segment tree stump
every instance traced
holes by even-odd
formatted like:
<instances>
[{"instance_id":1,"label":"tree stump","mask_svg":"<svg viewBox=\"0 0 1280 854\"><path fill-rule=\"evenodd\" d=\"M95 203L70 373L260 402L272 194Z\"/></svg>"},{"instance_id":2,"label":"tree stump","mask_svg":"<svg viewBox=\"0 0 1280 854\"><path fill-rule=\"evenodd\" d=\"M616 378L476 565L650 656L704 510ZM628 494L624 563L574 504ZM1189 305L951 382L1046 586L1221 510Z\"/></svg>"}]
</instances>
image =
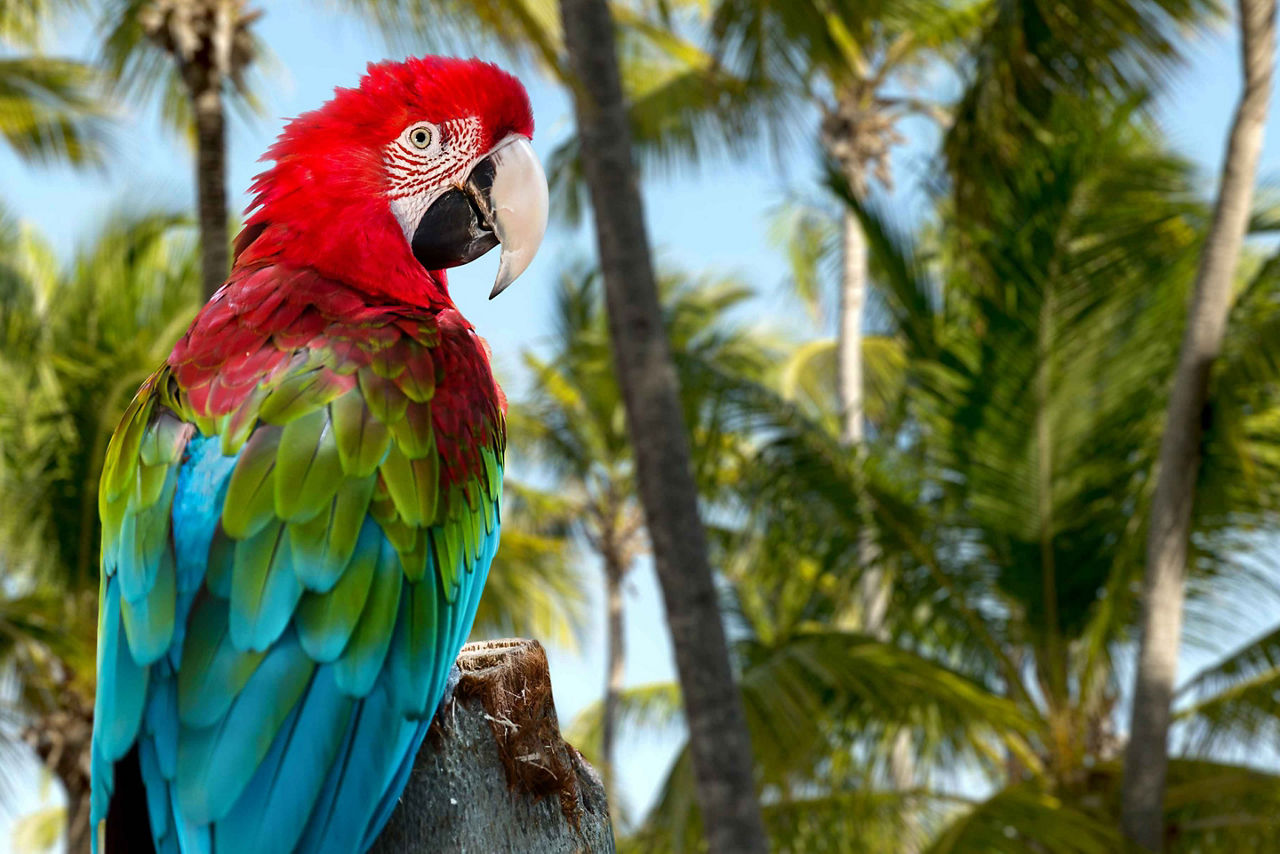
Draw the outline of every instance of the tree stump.
<instances>
[{"instance_id":1,"label":"tree stump","mask_svg":"<svg viewBox=\"0 0 1280 854\"><path fill-rule=\"evenodd\" d=\"M536 640L502 640L468 644L458 656L446 698L417 757L402 799L370 854L394 854L522 852L545 854L564 852L614 852L614 842L604 790L599 776L560 735L545 651Z\"/></svg>"}]
</instances>

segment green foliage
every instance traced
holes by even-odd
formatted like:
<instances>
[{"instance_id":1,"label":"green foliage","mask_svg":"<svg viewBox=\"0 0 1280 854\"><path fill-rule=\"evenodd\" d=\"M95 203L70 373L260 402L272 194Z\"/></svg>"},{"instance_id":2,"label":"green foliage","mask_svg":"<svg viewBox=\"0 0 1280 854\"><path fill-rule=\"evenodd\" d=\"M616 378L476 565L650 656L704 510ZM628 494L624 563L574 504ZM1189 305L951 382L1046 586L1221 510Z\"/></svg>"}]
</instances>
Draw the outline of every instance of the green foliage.
<instances>
[{"instance_id":1,"label":"green foliage","mask_svg":"<svg viewBox=\"0 0 1280 854\"><path fill-rule=\"evenodd\" d=\"M496 45L519 61L535 61L560 76L563 48L558 5L554 0L365 0L341 0L339 5L383 32L387 39L398 49L447 53L480 53Z\"/></svg>"},{"instance_id":2,"label":"green foliage","mask_svg":"<svg viewBox=\"0 0 1280 854\"><path fill-rule=\"evenodd\" d=\"M69 3L62 0L9 0L0 5L0 136L21 160L38 163L67 162L78 165L99 163L105 135L106 110L101 102L98 71L90 65L44 54L41 48L44 33Z\"/></svg>"},{"instance_id":3,"label":"green foliage","mask_svg":"<svg viewBox=\"0 0 1280 854\"><path fill-rule=\"evenodd\" d=\"M15 58L0 58L0 135L19 157L28 161L51 162L64 161L76 164L89 164L99 162L104 135L104 110L93 92L97 72L82 63L42 56L28 56Z\"/></svg>"},{"instance_id":4,"label":"green foliage","mask_svg":"<svg viewBox=\"0 0 1280 854\"><path fill-rule=\"evenodd\" d=\"M10 379L9 391L0 401L0 499L9 510L0 526L0 546L9 565L37 567L40 578L65 581L75 588L94 583L97 565L96 486L108 437L138 384L161 362L196 309L194 234L182 219L166 214L132 214L122 211L61 270L50 249L28 230L20 236L14 265L20 272L0 316L6 339L0 362Z\"/></svg>"},{"instance_id":5,"label":"green foliage","mask_svg":"<svg viewBox=\"0 0 1280 854\"><path fill-rule=\"evenodd\" d=\"M977 805L951 824L927 850L928 854L958 854L962 852L994 851L1033 854L1046 849L1064 854L1114 854L1128 850L1115 827L1086 814L1030 783L1002 790L986 801Z\"/></svg>"},{"instance_id":6,"label":"green foliage","mask_svg":"<svg viewBox=\"0 0 1280 854\"><path fill-rule=\"evenodd\" d=\"M919 773L940 781L959 766L989 781L996 793L981 804L944 803L938 788L896 801L903 826L934 831L934 851L1117 851L1118 785L1112 717L1123 690L1111 659L1127 642L1135 611L1151 471L1160 439L1160 414L1207 216L1188 166L1159 148L1136 103L1062 98L1041 118L1043 135L1021 143L1002 180L970 185L974 208L942 204L939 227L913 239L857 195L833 166L829 184L859 217L872 249L885 333L869 339L873 435L864 457L853 456L839 443L829 343L815 342L798 348L776 389L722 377L735 422L759 439L758 453L738 471L750 522L721 531L725 579L733 588L729 620L743 632L738 657L765 805L795 798L876 799L896 727L910 730ZM1238 291L1227 340L1239 343L1214 379L1212 424L1196 514L1194 597L1219 596L1228 584L1255 597L1269 595L1274 581L1239 569L1254 532L1274 527L1275 363L1265 337L1274 312L1273 261L1263 261ZM1223 850L1274 822L1268 801L1276 776L1204 760L1274 734L1275 649L1270 634L1202 673L1186 690L1197 699L1184 712L1192 757L1181 764L1186 787L1171 790L1168 824L1187 850ZM876 565L894 570L888 621L895 645L838 646L835 659L811 658L858 619L863 544L869 536ZM689 766L682 757L633 841L642 850L691 850L698 837ZM1190 797L1196 773L1232 781L1192 807L1171 793ZM773 826L779 850L796 850L799 821ZM929 668L954 672L971 695L931 693L950 684ZM997 716L995 700L1015 708L1016 721ZM857 772L833 778L836 765Z\"/></svg>"},{"instance_id":7,"label":"green foliage","mask_svg":"<svg viewBox=\"0 0 1280 854\"><path fill-rule=\"evenodd\" d=\"M547 356L527 351L524 362L532 375L532 393L508 415L513 445L563 483L559 494L579 505L569 516L583 521L595 537L609 513L622 514L617 522L634 535L639 531L635 490L621 391L614 377L598 271L578 269L565 274L556 293L551 324L553 348ZM675 274L662 277L666 322L681 383L685 417L694 437L695 463L705 492L711 496L734 465L733 449L738 440L726 420L725 402L717 397L719 373L748 378L764 376L772 345L769 334L734 323L732 314L747 301L752 292L733 279L694 279Z\"/></svg>"}]
</instances>

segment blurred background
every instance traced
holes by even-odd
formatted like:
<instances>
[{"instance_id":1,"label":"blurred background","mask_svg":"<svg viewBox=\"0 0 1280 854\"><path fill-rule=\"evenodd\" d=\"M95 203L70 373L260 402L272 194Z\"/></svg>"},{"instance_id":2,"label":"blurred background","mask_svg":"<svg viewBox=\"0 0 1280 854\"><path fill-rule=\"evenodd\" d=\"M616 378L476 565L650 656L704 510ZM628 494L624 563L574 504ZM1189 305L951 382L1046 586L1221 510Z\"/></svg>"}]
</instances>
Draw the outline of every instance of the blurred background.
<instances>
[{"instance_id":1,"label":"blurred background","mask_svg":"<svg viewBox=\"0 0 1280 854\"><path fill-rule=\"evenodd\" d=\"M724 622L752 739L756 784L772 849L799 852L1107 852L1125 850L1118 824L1155 473L1190 300L1207 244L1242 75L1237 10L1205 0L627 0L611 3L636 160ZM260 156L286 120L356 83L367 61L431 52L484 55L518 72L533 96L536 147L552 182L552 228L535 265L498 300L486 301L496 256L451 273L451 294L490 345L511 404L504 537L473 637L534 636L547 645L565 736L604 771L621 851L698 851L703 833L668 635L613 360L558 10L549 0L335 0L327 3L220 0L0 0L0 852L86 851L97 579L96 485L107 440L137 385L162 361L203 300L201 249L232 237ZM1186 583L1161 834L1172 852L1280 852L1280 285L1277 109L1262 112L1266 131L1243 246L1225 294L1226 329L1197 430ZM221 51L197 50L213 19L227 25Z\"/></svg>"}]
</instances>

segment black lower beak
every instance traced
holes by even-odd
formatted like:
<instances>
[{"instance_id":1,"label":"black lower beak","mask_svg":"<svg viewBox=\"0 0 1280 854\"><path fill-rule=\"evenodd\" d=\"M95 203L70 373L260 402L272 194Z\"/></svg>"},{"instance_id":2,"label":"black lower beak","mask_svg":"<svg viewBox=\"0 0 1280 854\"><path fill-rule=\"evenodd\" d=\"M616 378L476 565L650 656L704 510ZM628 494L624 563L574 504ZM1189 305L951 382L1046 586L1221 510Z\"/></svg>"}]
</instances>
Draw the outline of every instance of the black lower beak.
<instances>
[{"instance_id":1,"label":"black lower beak","mask_svg":"<svg viewBox=\"0 0 1280 854\"><path fill-rule=\"evenodd\" d=\"M450 190L433 202L418 223L411 241L413 255L427 270L441 270L466 264L485 254L500 243L492 227L490 193L495 171L491 160L485 159L476 165L463 188Z\"/></svg>"}]
</instances>

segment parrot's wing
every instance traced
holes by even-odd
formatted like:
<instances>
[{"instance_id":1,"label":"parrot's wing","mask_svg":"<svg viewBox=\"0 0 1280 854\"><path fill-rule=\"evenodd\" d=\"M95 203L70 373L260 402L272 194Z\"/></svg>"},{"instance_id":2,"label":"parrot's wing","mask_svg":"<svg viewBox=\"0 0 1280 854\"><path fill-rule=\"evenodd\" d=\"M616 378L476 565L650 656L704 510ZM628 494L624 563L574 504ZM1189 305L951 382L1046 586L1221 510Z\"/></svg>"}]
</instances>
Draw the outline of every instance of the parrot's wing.
<instances>
[{"instance_id":1,"label":"parrot's wing","mask_svg":"<svg viewBox=\"0 0 1280 854\"><path fill-rule=\"evenodd\" d=\"M153 377L134 402L109 449L101 492L104 541L93 811L94 823L107 815L119 761L136 756L155 838L161 851L353 854L364 850L390 814L471 624L497 543L504 435L499 404L474 391L489 379L487 366L447 342L432 318L381 323L366 316L362 328L341 328L333 317L305 342L277 332L207 380L180 364ZM243 362L261 366L248 394L235 370ZM240 387L236 405L220 415L217 397ZM323 308L308 302L300 319Z\"/></svg>"}]
</instances>

